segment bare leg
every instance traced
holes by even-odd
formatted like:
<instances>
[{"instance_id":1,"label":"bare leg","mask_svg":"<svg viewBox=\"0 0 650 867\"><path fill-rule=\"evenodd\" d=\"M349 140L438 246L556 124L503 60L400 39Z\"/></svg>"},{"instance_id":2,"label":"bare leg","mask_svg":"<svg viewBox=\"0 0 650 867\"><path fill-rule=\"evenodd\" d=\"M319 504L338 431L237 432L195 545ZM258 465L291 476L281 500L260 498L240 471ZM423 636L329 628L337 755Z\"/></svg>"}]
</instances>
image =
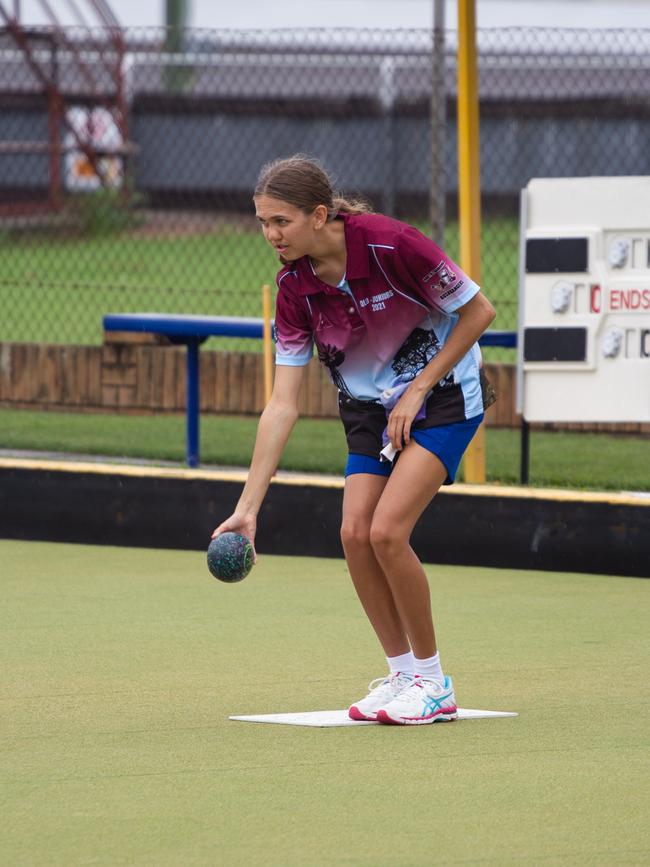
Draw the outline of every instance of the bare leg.
<instances>
[{"instance_id":1,"label":"bare leg","mask_svg":"<svg viewBox=\"0 0 650 867\"><path fill-rule=\"evenodd\" d=\"M408 639L396 607L391 590L381 566L378 562L370 542L370 529L375 508L386 486L387 477L362 473L348 476L345 483L341 537L348 566L357 594L387 656L397 656L410 651Z\"/></svg>"},{"instance_id":2,"label":"bare leg","mask_svg":"<svg viewBox=\"0 0 650 867\"><path fill-rule=\"evenodd\" d=\"M438 491L446 476L446 470L439 459L412 440L400 456L374 512L370 534L373 549L387 579L402 623L403 623L415 656L421 659L436 655L436 644L431 609L429 585L421 563L408 542L415 524L425 508Z\"/></svg>"}]
</instances>

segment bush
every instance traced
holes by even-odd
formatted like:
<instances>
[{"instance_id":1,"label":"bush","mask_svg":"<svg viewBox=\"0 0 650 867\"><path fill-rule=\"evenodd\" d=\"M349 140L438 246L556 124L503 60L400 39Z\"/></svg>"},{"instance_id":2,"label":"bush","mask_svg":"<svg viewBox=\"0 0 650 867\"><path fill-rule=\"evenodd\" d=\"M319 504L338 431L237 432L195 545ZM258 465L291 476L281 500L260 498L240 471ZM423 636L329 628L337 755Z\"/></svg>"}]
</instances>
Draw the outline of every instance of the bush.
<instances>
[{"instance_id":1,"label":"bush","mask_svg":"<svg viewBox=\"0 0 650 867\"><path fill-rule=\"evenodd\" d=\"M74 216L75 222L82 233L95 236L112 234L128 230L141 225L143 221L142 217L137 213L137 208L143 204L143 198L141 194L126 194L123 190L102 188L93 192L78 194L73 197L70 202L70 210Z\"/></svg>"}]
</instances>

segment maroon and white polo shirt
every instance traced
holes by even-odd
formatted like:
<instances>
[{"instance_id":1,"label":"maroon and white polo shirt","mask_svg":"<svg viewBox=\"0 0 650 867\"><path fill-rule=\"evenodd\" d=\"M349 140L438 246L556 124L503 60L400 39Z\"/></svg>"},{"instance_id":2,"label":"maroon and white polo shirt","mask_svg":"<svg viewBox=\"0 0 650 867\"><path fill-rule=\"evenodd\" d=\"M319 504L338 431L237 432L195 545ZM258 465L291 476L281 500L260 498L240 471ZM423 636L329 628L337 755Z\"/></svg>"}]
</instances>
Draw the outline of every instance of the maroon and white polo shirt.
<instances>
[{"instance_id":1,"label":"maroon and white polo shirt","mask_svg":"<svg viewBox=\"0 0 650 867\"><path fill-rule=\"evenodd\" d=\"M328 368L332 380L344 395L362 400L378 400L383 391L414 379L444 345L459 318L455 311L479 292L479 287L433 242L416 229L404 223L378 214L338 215L344 221L347 252L346 276L336 289L320 281L306 256L283 268L277 275L278 292L275 317L276 365L306 365L312 357L314 342L321 362ZM481 357L477 343L434 389L435 400L429 401L429 417L432 405L439 408L436 421L441 424L470 418L484 411L479 376Z\"/></svg>"}]
</instances>

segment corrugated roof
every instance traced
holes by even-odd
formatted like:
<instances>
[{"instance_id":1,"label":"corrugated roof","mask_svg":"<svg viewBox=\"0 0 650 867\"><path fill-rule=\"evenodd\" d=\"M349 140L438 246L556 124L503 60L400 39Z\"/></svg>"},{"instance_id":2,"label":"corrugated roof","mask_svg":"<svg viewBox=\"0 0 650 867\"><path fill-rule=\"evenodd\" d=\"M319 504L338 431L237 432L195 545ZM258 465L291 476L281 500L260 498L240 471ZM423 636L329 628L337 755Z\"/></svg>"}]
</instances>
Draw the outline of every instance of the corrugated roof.
<instances>
[{"instance_id":1,"label":"corrugated roof","mask_svg":"<svg viewBox=\"0 0 650 867\"><path fill-rule=\"evenodd\" d=\"M149 31L126 31L128 50L124 60L129 96L166 93L170 67L186 69L182 93L194 97L257 99L334 99L363 98L388 103L399 100L417 101L431 94L431 34L425 31L284 31L270 35L268 31L191 31L186 38L186 51L163 55L165 32ZM480 97L490 100L650 99L650 31L577 31L514 29L478 32ZM116 85L104 61L115 64L118 56L101 33L67 32L93 76L83 75L73 54L61 45L54 54L51 46L56 42L51 33L39 31L30 37L31 48L44 69L51 70L55 64L61 92L91 97L94 92L112 92ZM0 32L0 91L18 93L35 93L43 87L7 32ZM447 92L455 92L455 33L448 33L445 66Z\"/></svg>"}]
</instances>

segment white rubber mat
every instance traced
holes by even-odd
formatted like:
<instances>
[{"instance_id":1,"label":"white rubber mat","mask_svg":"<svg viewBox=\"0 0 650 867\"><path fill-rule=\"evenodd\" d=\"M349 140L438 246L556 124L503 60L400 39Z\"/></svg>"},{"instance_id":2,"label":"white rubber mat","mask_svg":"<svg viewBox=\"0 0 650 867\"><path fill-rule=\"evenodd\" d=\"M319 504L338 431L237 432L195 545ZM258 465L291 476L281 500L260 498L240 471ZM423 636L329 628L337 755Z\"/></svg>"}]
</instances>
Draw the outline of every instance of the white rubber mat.
<instances>
[{"instance_id":1,"label":"white rubber mat","mask_svg":"<svg viewBox=\"0 0 650 867\"><path fill-rule=\"evenodd\" d=\"M347 710L336 710L332 711L320 711L297 713L289 713L254 715L232 715L229 719L238 721L319 727L356 726L377 725L377 723L368 721L355 721L350 719ZM458 708L458 720L506 717L515 717L519 715L514 712L468 709Z\"/></svg>"}]
</instances>

